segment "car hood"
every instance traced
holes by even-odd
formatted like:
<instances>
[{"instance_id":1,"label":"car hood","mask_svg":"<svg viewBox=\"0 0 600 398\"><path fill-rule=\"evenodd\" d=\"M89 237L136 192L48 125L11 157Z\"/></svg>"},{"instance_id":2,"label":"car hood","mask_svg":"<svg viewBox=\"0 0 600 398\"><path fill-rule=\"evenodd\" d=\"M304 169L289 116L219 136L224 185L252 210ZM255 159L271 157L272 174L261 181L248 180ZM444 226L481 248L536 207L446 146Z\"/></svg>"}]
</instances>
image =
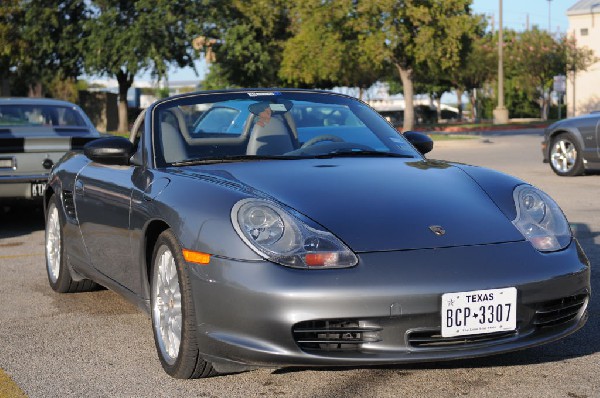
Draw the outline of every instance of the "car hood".
<instances>
[{"instance_id":1,"label":"car hood","mask_svg":"<svg viewBox=\"0 0 600 398\"><path fill-rule=\"evenodd\" d=\"M355 159L337 158L327 159L264 161L220 164L216 170L214 165L189 167L183 174L207 175L256 194L267 195L305 215L323 226L340 238L353 250L359 252L402 250L450 247L520 241L524 239L507 217L484 191L465 171L448 163L436 161L406 161L402 159Z\"/></svg>"}]
</instances>

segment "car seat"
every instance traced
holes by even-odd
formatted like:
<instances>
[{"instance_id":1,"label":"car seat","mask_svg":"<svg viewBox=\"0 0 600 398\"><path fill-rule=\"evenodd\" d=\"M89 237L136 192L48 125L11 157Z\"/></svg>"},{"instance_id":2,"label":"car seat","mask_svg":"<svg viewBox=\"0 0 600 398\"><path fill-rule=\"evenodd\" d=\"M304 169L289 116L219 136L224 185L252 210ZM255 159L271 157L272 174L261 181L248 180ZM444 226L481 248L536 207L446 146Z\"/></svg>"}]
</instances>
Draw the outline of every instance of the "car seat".
<instances>
[{"instance_id":1,"label":"car seat","mask_svg":"<svg viewBox=\"0 0 600 398\"><path fill-rule=\"evenodd\" d=\"M262 126L256 122L251 131L246 153L248 155L280 155L294 150L295 146L293 142L292 137L285 124L278 115L273 115L269 122Z\"/></svg>"}]
</instances>

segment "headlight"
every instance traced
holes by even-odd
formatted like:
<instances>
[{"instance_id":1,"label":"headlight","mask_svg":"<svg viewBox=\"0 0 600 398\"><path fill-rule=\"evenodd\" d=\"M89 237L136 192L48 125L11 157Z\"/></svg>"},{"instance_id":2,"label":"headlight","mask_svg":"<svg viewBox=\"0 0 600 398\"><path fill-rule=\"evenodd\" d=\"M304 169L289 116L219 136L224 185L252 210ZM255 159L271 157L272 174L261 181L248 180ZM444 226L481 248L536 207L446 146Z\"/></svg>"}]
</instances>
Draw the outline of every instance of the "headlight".
<instances>
[{"instance_id":1,"label":"headlight","mask_svg":"<svg viewBox=\"0 0 600 398\"><path fill-rule=\"evenodd\" d=\"M571 232L567 220L558 205L545 193L529 185L520 185L514 191L513 195L517 212L516 219L512 222L523 235L537 250L545 252L560 250L566 247L571 242Z\"/></svg>"},{"instance_id":2,"label":"headlight","mask_svg":"<svg viewBox=\"0 0 600 398\"><path fill-rule=\"evenodd\" d=\"M310 226L288 211L269 201L256 199L244 199L235 204L231 213L232 222L237 232L247 245L257 253L267 260L283 265L296 268L335 268L350 267L356 265L358 260L354 253L330 232L323 230L316 226Z\"/></svg>"}]
</instances>

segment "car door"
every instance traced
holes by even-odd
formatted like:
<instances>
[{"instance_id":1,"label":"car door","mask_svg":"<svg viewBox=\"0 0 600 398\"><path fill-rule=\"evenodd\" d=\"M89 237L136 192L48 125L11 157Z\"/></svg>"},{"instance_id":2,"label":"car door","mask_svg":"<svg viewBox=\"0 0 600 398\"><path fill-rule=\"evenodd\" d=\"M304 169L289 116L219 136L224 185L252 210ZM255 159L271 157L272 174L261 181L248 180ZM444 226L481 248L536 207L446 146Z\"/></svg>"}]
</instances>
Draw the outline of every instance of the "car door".
<instances>
[{"instance_id":1,"label":"car door","mask_svg":"<svg viewBox=\"0 0 600 398\"><path fill-rule=\"evenodd\" d=\"M584 117L577 126L583 140L584 146L583 150L585 159L591 162L598 162L600 153L598 147L599 143L598 130L599 128L600 118L596 117Z\"/></svg>"},{"instance_id":2,"label":"car door","mask_svg":"<svg viewBox=\"0 0 600 398\"><path fill-rule=\"evenodd\" d=\"M128 269L132 261L129 227L129 217L131 204L132 184L132 177L136 166L119 166L107 165L91 162L76 176L75 187L75 205L84 242L89 254L92 266L106 276L131 290L135 289L135 283L130 276Z\"/></svg>"}]
</instances>

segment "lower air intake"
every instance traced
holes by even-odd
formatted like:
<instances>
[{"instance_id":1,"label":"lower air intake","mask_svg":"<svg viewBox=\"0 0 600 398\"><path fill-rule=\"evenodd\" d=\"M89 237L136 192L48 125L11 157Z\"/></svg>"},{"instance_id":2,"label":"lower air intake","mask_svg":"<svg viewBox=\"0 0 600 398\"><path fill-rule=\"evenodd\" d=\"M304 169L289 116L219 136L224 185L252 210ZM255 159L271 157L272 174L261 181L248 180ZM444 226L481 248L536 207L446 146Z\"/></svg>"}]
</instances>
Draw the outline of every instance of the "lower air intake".
<instances>
[{"instance_id":1,"label":"lower air intake","mask_svg":"<svg viewBox=\"0 0 600 398\"><path fill-rule=\"evenodd\" d=\"M494 333L449 337L444 337L441 335L439 330L425 330L421 331L413 331L408 334L408 344L414 348L429 348L433 349L448 348L454 348L494 343L501 340L514 337L517 333L514 331L507 331Z\"/></svg>"},{"instance_id":2,"label":"lower air intake","mask_svg":"<svg viewBox=\"0 0 600 398\"><path fill-rule=\"evenodd\" d=\"M296 342L301 349L308 351L358 351L366 343L371 343L381 341L379 333L383 328L365 321L353 320L315 320L309 321L301 322L293 326L293 335Z\"/></svg>"},{"instance_id":3,"label":"lower air intake","mask_svg":"<svg viewBox=\"0 0 600 398\"><path fill-rule=\"evenodd\" d=\"M549 327L568 322L576 318L579 312L588 300L588 294L580 294L542 303L537 307L534 319L534 324L538 327Z\"/></svg>"}]
</instances>

